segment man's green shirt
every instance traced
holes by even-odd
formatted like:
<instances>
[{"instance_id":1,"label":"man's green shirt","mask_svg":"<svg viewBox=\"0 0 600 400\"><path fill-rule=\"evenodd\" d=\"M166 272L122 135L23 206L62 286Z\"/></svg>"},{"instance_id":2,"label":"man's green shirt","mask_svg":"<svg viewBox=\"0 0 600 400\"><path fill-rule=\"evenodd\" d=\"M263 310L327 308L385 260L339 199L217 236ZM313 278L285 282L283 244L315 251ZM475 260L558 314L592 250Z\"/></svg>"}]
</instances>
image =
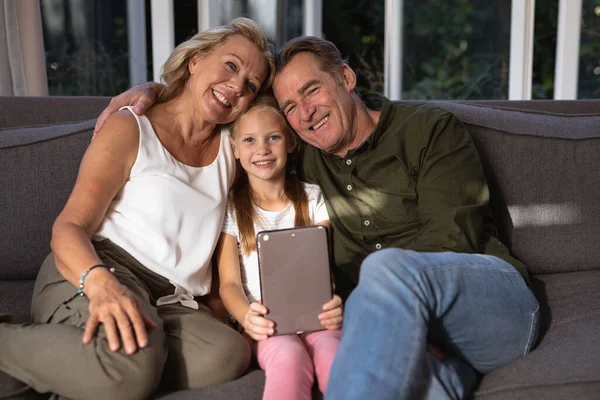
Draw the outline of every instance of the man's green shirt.
<instances>
[{"instance_id":1,"label":"man's green shirt","mask_svg":"<svg viewBox=\"0 0 600 400\"><path fill-rule=\"evenodd\" d=\"M300 149L303 180L321 185L333 228L333 250L336 266L335 273L338 291L344 298L357 285L361 263L367 255L379 249L398 248L427 252L441 252L480 253L498 256L511 264L528 280L527 269L523 263L510 255L509 251L497 238L497 231L488 209L489 192L479 157L470 136L460 121L451 113L436 106L425 104L394 104L383 96L371 95L363 99L369 109L382 110L377 126L367 140L342 158L305 144Z\"/></svg>"}]
</instances>

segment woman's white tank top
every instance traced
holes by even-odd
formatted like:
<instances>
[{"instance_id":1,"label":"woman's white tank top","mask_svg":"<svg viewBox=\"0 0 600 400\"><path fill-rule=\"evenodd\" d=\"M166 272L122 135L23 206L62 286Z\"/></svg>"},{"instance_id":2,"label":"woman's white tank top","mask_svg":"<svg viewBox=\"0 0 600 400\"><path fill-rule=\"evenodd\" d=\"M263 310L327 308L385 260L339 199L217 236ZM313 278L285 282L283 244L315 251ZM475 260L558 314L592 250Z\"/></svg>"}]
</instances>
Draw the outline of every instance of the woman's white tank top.
<instances>
[{"instance_id":1,"label":"woman's white tank top","mask_svg":"<svg viewBox=\"0 0 600 400\"><path fill-rule=\"evenodd\" d=\"M158 305L179 302L194 309L198 307L192 297L208 294L211 286L211 258L221 231L227 200L227 194L234 180L236 164L229 141L229 133L225 127L221 130L220 145L217 157L211 164L204 167L192 167L177 161L160 142L147 116L137 116L130 107L126 107L136 118L140 133L138 154L129 178L111 203L103 221L95 236L96 239L107 238L124 249L150 270L166 278L175 286L173 295L159 299Z\"/></svg>"}]
</instances>

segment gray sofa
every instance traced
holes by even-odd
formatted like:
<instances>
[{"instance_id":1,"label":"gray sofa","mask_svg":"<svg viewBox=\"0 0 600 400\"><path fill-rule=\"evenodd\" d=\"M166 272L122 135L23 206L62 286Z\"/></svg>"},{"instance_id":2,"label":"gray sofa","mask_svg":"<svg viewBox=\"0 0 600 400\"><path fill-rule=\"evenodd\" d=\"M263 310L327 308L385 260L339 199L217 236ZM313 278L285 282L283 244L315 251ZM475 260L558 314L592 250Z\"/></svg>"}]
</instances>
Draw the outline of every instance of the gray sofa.
<instances>
[{"instance_id":1,"label":"gray sofa","mask_svg":"<svg viewBox=\"0 0 600 400\"><path fill-rule=\"evenodd\" d=\"M600 399L600 160L600 100L583 101L542 101L520 102L499 101L443 102L439 104L454 112L467 126L478 148L489 182L492 198L491 206L503 239L517 256L526 262L533 277L533 289L541 304L541 331L537 347L531 354L484 377L474 395L474 399ZM51 224L64 204L74 182L81 157L91 137L94 119L107 103L107 98L0 98L0 312L10 312L23 322L28 320L31 293L38 268L49 251ZM210 388L157 395L165 399L260 399L264 377L262 371L252 370L239 380Z\"/></svg>"}]
</instances>

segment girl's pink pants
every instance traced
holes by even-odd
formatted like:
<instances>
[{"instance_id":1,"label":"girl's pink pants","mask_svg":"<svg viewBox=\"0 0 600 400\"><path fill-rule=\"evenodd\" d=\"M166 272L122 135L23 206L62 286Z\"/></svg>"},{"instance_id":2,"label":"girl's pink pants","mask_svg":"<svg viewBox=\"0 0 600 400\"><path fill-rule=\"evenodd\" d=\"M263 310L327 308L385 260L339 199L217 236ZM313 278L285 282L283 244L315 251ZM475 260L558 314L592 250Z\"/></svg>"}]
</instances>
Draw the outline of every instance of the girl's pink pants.
<instances>
[{"instance_id":1,"label":"girl's pink pants","mask_svg":"<svg viewBox=\"0 0 600 400\"><path fill-rule=\"evenodd\" d=\"M341 330L324 330L305 334L274 336L262 341L257 342L257 357L259 365L265 372L266 378L263 400L282 399L310 400L315 374L321 392L325 393L326 388L332 363L338 348L341 336Z\"/></svg>"}]
</instances>

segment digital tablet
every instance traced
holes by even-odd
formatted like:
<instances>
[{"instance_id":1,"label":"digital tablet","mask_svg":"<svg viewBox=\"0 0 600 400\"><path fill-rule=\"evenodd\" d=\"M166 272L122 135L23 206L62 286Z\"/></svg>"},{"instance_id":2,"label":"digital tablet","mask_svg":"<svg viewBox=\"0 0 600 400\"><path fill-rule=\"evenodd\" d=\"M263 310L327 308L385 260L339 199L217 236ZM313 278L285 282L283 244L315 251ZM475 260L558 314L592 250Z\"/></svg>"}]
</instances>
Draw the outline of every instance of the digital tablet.
<instances>
[{"instance_id":1,"label":"digital tablet","mask_svg":"<svg viewBox=\"0 0 600 400\"><path fill-rule=\"evenodd\" d=\"M332 292L329 251L327 229L323 226L309 226L282 230L262 231L257 234L257 243L262 303L268 310L266 317L275 322L274 335L281 335L315 331L324 329L317 317L323 311L322 306L332 298Z\"/></svg>"}]
</instances>

